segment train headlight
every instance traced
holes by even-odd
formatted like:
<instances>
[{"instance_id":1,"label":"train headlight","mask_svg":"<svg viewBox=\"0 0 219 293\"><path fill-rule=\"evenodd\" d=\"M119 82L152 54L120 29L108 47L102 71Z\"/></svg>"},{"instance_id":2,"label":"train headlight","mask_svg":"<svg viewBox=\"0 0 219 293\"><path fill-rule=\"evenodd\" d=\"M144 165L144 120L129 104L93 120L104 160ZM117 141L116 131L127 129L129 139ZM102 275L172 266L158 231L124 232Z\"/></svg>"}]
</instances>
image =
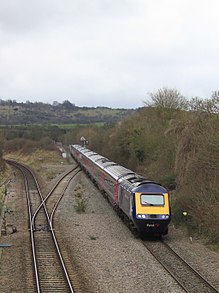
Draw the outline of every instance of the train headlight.
<instances>
[{"instance_id":1,"label":"train headlight","mask_svg":"<svg viewBox=\"0 0 219 293\"><path fill-rule=\"evenodd\" d=\"M143 214L137 214L136 217L138 219L147 219L147 215Z\"/></svg>"},{"instance_id":2,"label":"train headlight","mask_svg":"<svg viewBox=\"0 0 219 293\"><path fill-rule=\"evenodd\" d=\"M162 215L161 218L164 219L168 219L169 217L169 215Z\"/></svg>"}]
</instances>

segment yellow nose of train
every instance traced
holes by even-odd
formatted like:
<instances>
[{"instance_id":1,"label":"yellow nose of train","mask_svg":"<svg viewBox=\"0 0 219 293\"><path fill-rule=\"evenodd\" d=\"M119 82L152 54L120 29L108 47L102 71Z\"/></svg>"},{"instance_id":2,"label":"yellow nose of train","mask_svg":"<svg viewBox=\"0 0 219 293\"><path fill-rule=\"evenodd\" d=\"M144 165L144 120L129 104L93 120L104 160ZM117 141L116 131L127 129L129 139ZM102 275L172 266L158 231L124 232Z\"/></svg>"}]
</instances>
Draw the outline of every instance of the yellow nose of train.
<instances>
[{"instance_id":1,"label":"yellow nose of train","mask_svg":"<svg viewBox=\"0 0 219 293\"><path fill-rule=\"evenodd\" d=\"M140 231L142 231L153 234L154 233L161 232L161 234L167 234L167 226L170 220L169 193L147 193L135 192L135 211L133 211L133 219L136 225Z\"/></svg>"},{"instance_id":2,"label":"yellow nose of train","mask_svg":"<svg viewBox=\"0 0 219 293\"><path fill-rule=\"evenodd\" d=\"M140 215L160 215L162 219L163 218L165 218L161 216L165 216L170 214L169 201L168 193L160 194L156 194L148 193L150 194L144 193L135 193L136 213L136 218Z\"/></svg>"}]
</instances>

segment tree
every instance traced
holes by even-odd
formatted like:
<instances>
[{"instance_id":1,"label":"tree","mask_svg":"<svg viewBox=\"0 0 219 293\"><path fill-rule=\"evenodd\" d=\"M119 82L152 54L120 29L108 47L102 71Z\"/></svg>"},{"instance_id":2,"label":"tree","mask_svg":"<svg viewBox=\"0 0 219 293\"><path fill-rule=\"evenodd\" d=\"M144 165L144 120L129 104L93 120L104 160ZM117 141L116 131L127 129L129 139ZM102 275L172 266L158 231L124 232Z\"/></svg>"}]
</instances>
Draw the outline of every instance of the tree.
<instances>
[{"instance_id":1,"label":"tree","mask_svg":"<svg viewBox=\"0 0 219 293\"><path fill-rule=\"evenodd\" d=\"M153 93L149 93L149 96L151 100L151 102L144 102L146 106L149 106L156 107L162 110L186 110L188 106L188 102L186 101L185 97L182 96L180 92L175 89L169 89L165 87L160 89L157 92Z\"/></svg>"},{"instance_id":2,"label":"tree","mask_svg":"<svg viewBox=\"0 0 219 293\"><path fill-rule=\"evenodd\" d=\"M196 97L192 98L189 103L189 106L192 111L203 112L205 112L211 115L212 114L214 114L219 113L219 91L214 91L210 99L203 99Z\"/></svg>"},{"instance_id":3,"label":"tree","mask_svg":"<svg viewBox=\"0 0 219 293\"><path fill-rule=\"evenodd\" d=\"M64 100L62 104L64 108L69 109L74 109L76 107L75 104L73 104L67 100L65 100L65 102Z\"/></svg>"},{"instance_id":4,"label":"tree","mask_svg":"<svg viewBox=\"0 0 219 293\"><path fill-rule=\"evenodd\" d=\"M57 106L59 105L59 102L57 101L53 101L52 105L56 107Z\"/></svg>"}]
</instances>

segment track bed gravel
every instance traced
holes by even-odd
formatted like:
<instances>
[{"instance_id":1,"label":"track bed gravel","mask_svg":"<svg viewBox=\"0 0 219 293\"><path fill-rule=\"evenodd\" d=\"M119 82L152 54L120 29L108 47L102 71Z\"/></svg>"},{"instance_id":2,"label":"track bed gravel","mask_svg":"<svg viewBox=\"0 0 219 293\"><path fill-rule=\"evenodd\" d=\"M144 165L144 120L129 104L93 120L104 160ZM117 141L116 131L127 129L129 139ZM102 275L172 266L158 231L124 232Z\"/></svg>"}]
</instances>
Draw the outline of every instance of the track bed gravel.
<instances>
[{"instance_id":1,"label":"track bed gravel","mask_svg":"<svg viewBox=\"0 0 219 293\"><path fill-rule=\"evenodd\" d=\"M84 292L107 293L163 292L174 293L183 292L174 281L161 267L145 248L139 239L136 239L115 213L110 205L86 176L81 171L72 182L60 204L59 208L55 215L55 225L58 235L62 235L61 244L63 244L68 263L71 262L76 268L80 280L83 284ZM30 265L30 260L27 253L28 247L27 215L22 209L26 204L20 181L16 176L16 181L12 182L9 189L11 190L6 204L11 207L12 212L8 214L7 222L15 224L19 230L15 233L0 237L0 243L9 243L13 245L8 248L0 249L0 293L13 292L35 292L31 284L32 276L27 272ZM170 234L165 238L169 244L219 289L219 253L210 250L196 239L191 240L182 231L171 226ZM86 207L84 213L78 213L75 208L77 205L76 198L84 201ZM60 168L57 164L57 174L60 174ZM55 172L55 166L52 171Z\"/></svg>"},{"instance_id":2,"label":"track bed gravel","mask_svg":"<svg viewBox=\"0 0 219 293\"><path fill-rule=\"evenodd\" d=\"M135 238L129 230L118 217L108 202L104 199L102 195L85 175L81 172L68 190L60 205L60 208L56 216L56 222L63 233L66 245L74 256L74 260L83 272L90 292L112 293L117 292L125 293L144 292L182 292L182 289L178 287L172 279L160 266L143 246L140 240ZM191 259L190 255L192 255L195 263L203 269L208 271L207 275L214 283L218 282L219 274L216 277L214 273L219 266L219 254L211 251L200 244L193 243L189 243L189 238L185 236L178 230L172 228L170 234L167 239L176 249L183 251L183 255ZM80 192L87 203L87 205L85 213L78 214L73 207L76 205L75 199L78 192L77 184L81 188ZM206 252L211 261L212 267L206 265ZM177 240L172 240L175 234Z\"/></svg>"}]
</instances>

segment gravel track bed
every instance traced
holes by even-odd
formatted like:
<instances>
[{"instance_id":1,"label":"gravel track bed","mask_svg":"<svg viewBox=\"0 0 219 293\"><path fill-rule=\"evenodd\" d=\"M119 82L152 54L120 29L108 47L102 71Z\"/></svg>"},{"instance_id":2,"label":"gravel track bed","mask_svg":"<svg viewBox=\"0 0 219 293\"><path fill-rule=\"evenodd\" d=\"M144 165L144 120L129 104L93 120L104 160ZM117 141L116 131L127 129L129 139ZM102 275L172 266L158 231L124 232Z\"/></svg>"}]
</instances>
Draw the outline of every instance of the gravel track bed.
<instances>
[{"instance_id":1,"label":"gravel track bed","mask_svg":"<svg viewBox=\"0 0 219 293\"><path fill-rule=\"evenodd\" d=\"M184 292L145 248L139 239L136 239L115 213L110 205L81 171L72 182L65 194L55 215L55 228L58 234L62 236L61 242L64 246L65 257L69 265L77 269L77 277L82 283L83 292L108 293L125 293L146 292L179 293ZM32 282L33 276L28 270L31 265L29 254L29 236L26 206L26 200L20 179L16 175L16 180L10 184L6 205L11 207L11 212L7 213L8 234L0 237L0 243L9 243L13 245L8 248L0 249L0 293L18 293L35 292ZM205 277L217 288L219 288L219 253L212 251L202 244L200 240L195 239L191 242L189 236L170 225L170 233L165 238L169 245ZM76 198L84 199L87 205L84 213L77 213L73 206L77 206ZM10 228L11 223L16 225L18 232L11 234ZM60 174L60 166L57 165L57 169L53 167L54 173Z\"/></svg>"},{"instance_id":2,"label":"gravel track bed","mask_svg":"<svg viewBox=\"0 0 219 293\"><path fill-rule=\"evenodd\" d=\"M183 292L168 274L162 268L142 244L140 240L136 239L115 213L110 205L84 174L80 173L72 183L61 202L55 218L55 226L57 231L62 231L66 248L73 257L78 266L84 275L84 282L87 286L88 292L114 293L137 292ZM80 214L75 211L74 207L76 203L75 199L77 196L78 189L80 189L83 197L87 202L86 212Z\"/></svg>"},{"instance_id":3,"label":"gravel track bed","mask_svg":"<svg viewBox=\"0 0 219 293\"><path fill-rule=\"evenodd\" d=\"M186 288L186 292L195 293L200 292L207 293L216 292L214 289L203 280L195 273L193 271L190 267L188 267L187 263L183 261L174 253L169 246L165 245L165 243L157 241L145 241L144 243L147 248L155 257L159 261L170 271L177 280L182 284L183 288Z\"/></svg>"},{"instance_id":4,"label":"gravel track bed","mask_svg":"<svg viewBox=\"0 0 219 293\"><path fill-rule=\"evenodd\" d=\"M174 228L171 224L169 234L165 239L169 246L183 258L195 269L215 287L219 292L219 253L211 250L207 247L202 244L201 240L193 237L191 240L191 236L187 235L181 230Z\"/></svg>"}]
</instances>

